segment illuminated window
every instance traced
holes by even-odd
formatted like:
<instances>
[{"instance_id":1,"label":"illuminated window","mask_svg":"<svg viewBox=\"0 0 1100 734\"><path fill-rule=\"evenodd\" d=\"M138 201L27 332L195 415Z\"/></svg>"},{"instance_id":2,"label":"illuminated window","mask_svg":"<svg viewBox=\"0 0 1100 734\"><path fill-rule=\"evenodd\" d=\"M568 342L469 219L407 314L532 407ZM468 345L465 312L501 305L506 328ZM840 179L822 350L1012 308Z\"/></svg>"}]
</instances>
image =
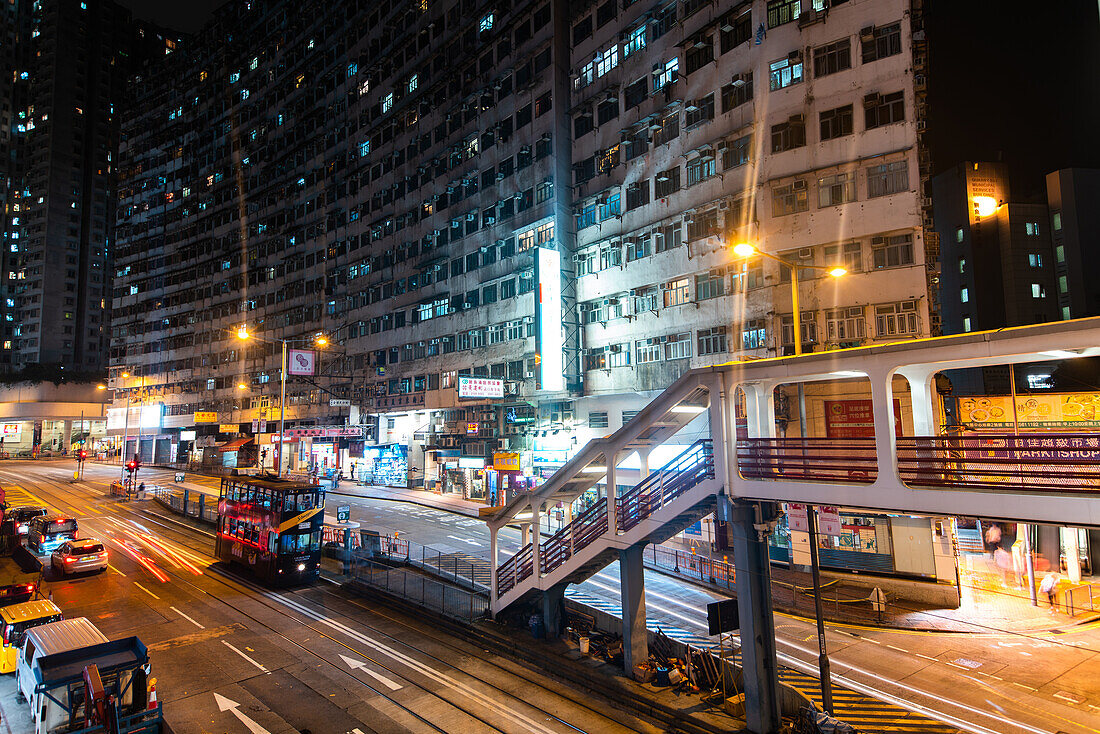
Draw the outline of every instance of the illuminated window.
<instances>
[{"instance_id":1,"label":"illuminated window","mask_svg":"<svg viewBox=\"0 0 1100 734\"><path fill-rule=\"evenodd\" d=\"M418 74L412 74L407 83L407 92L411 94L413 92L417 89L418 85Z\"/></svg>"},{"instance_id":2,"label":"illuminated window","mask_svg":"<svg viewBox=\"0 0 1100 734\"><path fill-rule=\"evenodd\" d=\"M386 113L392 109L393 105L394 98L392 93L389 93L383 97L381 104L381 112Z\"/></svg>"},{"instance_id":3,"label":"illuminated window","mask_svg":"<svg viewBox=\"0 0 1100 734\"><path fill-rule=\"evenodd\" d=\"M487 15L483 16L479 22L479 32L487 32L493 28L494 20L494 13L488 13Z\"/></svg>"}]
</instances>

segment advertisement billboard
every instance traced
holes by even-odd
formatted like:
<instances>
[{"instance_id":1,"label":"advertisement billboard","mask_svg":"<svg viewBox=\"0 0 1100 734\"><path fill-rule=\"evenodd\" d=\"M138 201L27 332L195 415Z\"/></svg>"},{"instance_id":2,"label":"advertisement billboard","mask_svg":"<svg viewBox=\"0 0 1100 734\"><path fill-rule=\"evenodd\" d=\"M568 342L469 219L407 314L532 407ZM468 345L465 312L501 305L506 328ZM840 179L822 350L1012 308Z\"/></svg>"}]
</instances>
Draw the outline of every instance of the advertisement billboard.
<instances>
[{"instance_id":1,"label":"advertisement billboard","mask_svg":"<svg viewBox=\"0 0 1100 734\"><path fill-rule=\"evenodd\" d=\"M459 376L457 387L459 398L504 398L504 382L500 379L495 379L463 376Z\"/></svg>"},{"instance_id":2,"label":"advertisement billboard","mask_svg":"<svg viewBox=\"0 0 1100 734\"><path fill-rule=\"evenodd\" d=\"M1017 395L1015 418L1020 429L1100 429L1100 393L1050 393L1050 394ZM958 398L959 420L971 430L1003 431L1012 429L1014 416L1011 396L974 396Z\"/></svg>"},{"instance_id":3,"label":"advertisement billboard","mask_svg":"<svg viewBox=\"0 0 1100 734\"><path fill-rule=\"evenodd\" d=\"M195 412L193 418L193 423L215 423L219 420L216 412L206 411L202 412Z\"/></svg>"},{"instance_id":4,"label":"advertisement billboard","mask_svg":"<svg viewBox=\"0 0 1100 734\"><path fill-rule=\"evenodd\" d=\"M537 251L536 262L536 351L539 358L538 385L542 391L564 391L563 318L562 310L560 253L555 249L539 247Z\"/></svg>"},{"instance_id":5,"label":"advertisement billboard","mask_svg":"<svg viewBox=\"0 0 1100 734\"><path fill-rule=\"evenodd\" d=\"M287 355L287 375L310 376L315 375L315 361L316 355L314 351L309 350L289 349Z\"/></svg>"}]
</instances>

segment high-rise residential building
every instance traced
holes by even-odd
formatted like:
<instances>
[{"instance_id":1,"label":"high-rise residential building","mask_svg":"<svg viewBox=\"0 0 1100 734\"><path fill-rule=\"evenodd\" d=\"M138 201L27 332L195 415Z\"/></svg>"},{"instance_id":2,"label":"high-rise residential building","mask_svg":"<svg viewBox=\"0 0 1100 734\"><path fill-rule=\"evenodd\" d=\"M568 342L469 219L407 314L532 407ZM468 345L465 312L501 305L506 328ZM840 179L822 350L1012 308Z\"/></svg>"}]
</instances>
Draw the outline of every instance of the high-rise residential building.
<instances>
[{"instance_id":1,"label":"high-rise residential building","mask_svg":"<svg viewBox=\"0 0 1100 734\"><path fill-rule=\"evenodd\" d=\"M1059 319L1054 257L1051 247L1051 226L1046 203L1013 201L1006 164L991 162L965 162L933 178L933 197L935 204L935 226L940 238L941 267L940 294L942 320L946 334L1038 323Z\"/></svg>"},{"instance_id":2,"label":"high-rise residential building","mask_svg":"<svg viewBox=\"0 0 1100 734\"><path fill-rule=\"evenodd\" d=\"M1065 319L1100 315L1100 288L1092 274L1100 272L1100 209L1095 205L1100 199L1100 170L1092 169L1069 168L1056 171L1046 176L1047 203L1049 210L1059 317Z\"/></svg>"},{"instance_id":3,"label":"high-rise residential building","mask_svg":"<svg viewBox=\"0 0 1100 734\"><path fill-rule=\"evenodd\" d=\"M33 364L56 365L76 371L99 371L107 366L110 255L116 207L114 181L125 78L148 56L163 55L173 42L152 28L133 23L127 10L103 0L17 0L3 4L0 34L0 153L0 194L2 243L0 297L0 369L12 370Z\"/></svg>"},{"instance_id":4,"label":"high-rise residential building","mask_svg":"<svg viewBox=\"0 0 1100 734\"><path fill-rule=\"evenodd\" d=\"M706 2L415 2L391 0L337 5L231 1L189 46L134 82L142 113L126 122L123 146L111 357L113 385L142 391L140 419L119 400L111 426L118 436L149 422L139 450L148 458L179 457L179 450L256 440L266 467L275 455L282 339L309 349L287 379L283 444L291 467L355 463L378 481L411 478L477 497L495 490L476 467L493 462L510 483L552 469L588 438L613 430L689 366L793 352L792 273L768 258L736 259L732 245L744 242L797 266L803 349L818 350L929 335L939 328L929 303L938 261L929 216L928 159L922 143L926 55L920 2L897 0ZM319 332L335 342L313 353L308 342ZM822 275L825 266L847 269L839 279Z\"/></svg>"}]
</instances>

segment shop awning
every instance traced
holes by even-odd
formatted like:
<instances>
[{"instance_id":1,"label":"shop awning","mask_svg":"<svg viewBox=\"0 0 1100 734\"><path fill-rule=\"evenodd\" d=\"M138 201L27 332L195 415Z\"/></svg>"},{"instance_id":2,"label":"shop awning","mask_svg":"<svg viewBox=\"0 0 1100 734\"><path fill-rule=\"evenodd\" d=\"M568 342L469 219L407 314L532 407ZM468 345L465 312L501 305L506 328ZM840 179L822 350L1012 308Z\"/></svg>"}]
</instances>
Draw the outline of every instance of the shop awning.
<instances>
[{"instance_id":1,"label":"shop awning","mask_svg":"<svg viewBox=\"0 0 1100 734\"><path fill-rule=\"evenodd\" d=\"M231 441L216 447L219 452L234 451L238 451L245 445L252 442L254 439L250 438L242 438Z\"/></svg>"}]
</instances>

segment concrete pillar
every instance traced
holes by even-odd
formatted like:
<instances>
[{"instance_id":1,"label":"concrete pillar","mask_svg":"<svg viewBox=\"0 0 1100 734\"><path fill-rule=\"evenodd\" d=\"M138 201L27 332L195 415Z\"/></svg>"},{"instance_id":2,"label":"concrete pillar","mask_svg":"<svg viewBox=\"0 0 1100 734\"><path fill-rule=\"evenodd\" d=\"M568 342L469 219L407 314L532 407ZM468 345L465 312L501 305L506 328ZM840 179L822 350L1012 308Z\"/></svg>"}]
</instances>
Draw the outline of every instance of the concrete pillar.
<instances>
[{"instance_id":1,"label":"concrete pillar","mask_svg":"<svg viewBox=\"0 0 1100 734\"><path fill-rule=\"evenodd\" d=\"M491 576L490 580L491 592L490 599L495 601L498 595L498 577L497 572L499 565L499 554L498 535L499 529L490 525L490 550Z\"/></svg>"},{"instance_id":2,"label":"concrete pillar","mask_svg":"<svg viewBox=\"0 0 1100 734\"><path fill-rule=\"evenodd\" d=\"M71 448L71 444L73 424L73 420L63 420L62 439L62 445L61 447L63 452L68 453Z\"/></svg>"},{"instance_id":3,"label":"concrete pillar","mask_svg":"<svg viewBox=\"0 0 1100 734\"><path fill-rule=\"evenodd\" d=\"M747 729L757 734L776 734L780 729L780 710L775 635L767 537L761 537L754 525L758 523L758 510L763 506L763 512L771 513L770 504L733 502L729 507L730 527L732 531L741 645Z\"/></svg>"},{"instance_id":4,"label":"concrete pillar","mask_svg":"<svg viewBox=\"0 0 1100 734\"><path fill-rule=\"evenodd\" d=\"M520 546L521 548L527 545L530 540L530 533L531 523L521 523L521 542Z\"/></svg>"},{"instance_id":5,"label":"concrete pillar","mask_svg":"<svg viewBox=\"0 0 1100 734\"><path fill-rule=\"evenodd\" d=\"M910 386L913 422L913 436L935 436L939 434L934 403L937 398L934 381L936 370L928 367L901 368L896 372L906 379Z\"/></svg>"},{"instance_id":6,"label":"concrete pillar","mask_svg":"<svg viewBox=\"0 0 1100 734\"><path fill-rule=\"evenodd\" d=\"M565 607L564 590L568 583L560 583L542 591L542 614L544 621L547 639L554 639L560 637L564 631L565 621Z\"/></svg>"},{"instance_id":7,"label":"concrete pillar","mask_svg":"<svg viewBox=\"0 0 1100 734\"><path fill-rule=\"evenodd\" d=\"M537 504L533 502L530 505L532 516L531 534L532 554L532 575L537 581L541 576L541 522L542 504L540 500Z\"/></svg>"},{"instance_id":8,"label":"concrete pillar","mask_svg":"<svg viewBox=\"0 0 1100 734\"><path fill-rule=\"evenodd\" d=\"M644 449L638 449L637 452L639 459L639 472L640 480L644 480L650 475L649 462L649 456L651 452L652 448L648 448Z\"/></svg>"},{"instance_id":9,"label":"concrete pillar","mask_svg":"<svg viewBox=\"0 0 1100 734\"><path fill-rule=\"evenodd\" d=\"M646 627L646 615L643 555L644 545L640 544L620 551L619 558L623 636L624 672L630 676L634 676L635 666L648 661L648 633Z\"/></svg>"}]
</instances>

